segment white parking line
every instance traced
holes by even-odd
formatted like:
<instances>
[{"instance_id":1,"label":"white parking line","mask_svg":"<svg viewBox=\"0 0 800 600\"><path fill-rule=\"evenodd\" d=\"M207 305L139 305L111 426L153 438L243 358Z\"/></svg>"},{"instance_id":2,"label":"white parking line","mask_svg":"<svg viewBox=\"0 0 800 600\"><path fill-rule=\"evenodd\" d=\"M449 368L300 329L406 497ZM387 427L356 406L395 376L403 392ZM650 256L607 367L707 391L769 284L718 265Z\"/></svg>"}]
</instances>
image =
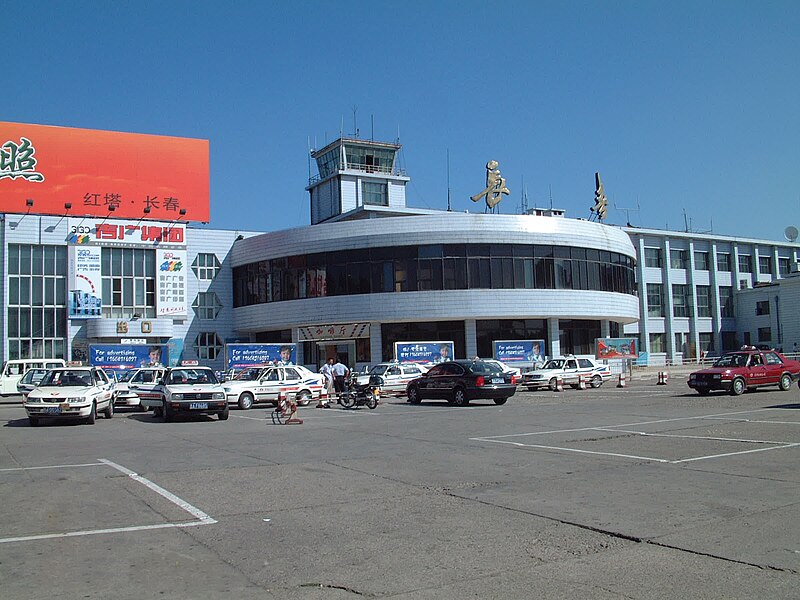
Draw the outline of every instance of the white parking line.
<instances>
[{"instance_id":1,"label":"white parking line","mask_svg":"<svg viewBox=\"0 0 800 600\"><path fill-rule=\"evenodd\" d=\"M728 419L737 422L745 421L752 422L747 419L729 419L735 415L749 414L767 411L784 410L777 408L764 408L735 412L652 420L625 424L531 432L493 436L485 436L468 438L472 441L506 444L521 447L537 448L584 454L600 455L671 464L685 463L737 455L796 447L800 446L800 443L784 441L743 439L659 433L652 433L622 429L628 427L684 421L703 420L723 420ZM587 431L598 431L639 435L645 437L679 438L759 444L769 444L770 447L674 460L617 453L583 450L579 449L538 444L528 444L507 439L561 433L589 432ZM771 421L751 421L766 424L779 423ZM793 421L788 424L799 424Z\"/></svg>"},{"instance_id":2,"label":"white parking line","mask_svg":"<svg viewBox=\"0 0 800 600\"><path fill-rule=\"evenodd\" d=\"M5 538L0 538L0 544L8 543L83 536L172 528L179 528L213 524L218 522L199 509L149 480L129 469L112 461L105 459L98 459L97 463L18 468L12 469L2 469L2 471L10 471L93 466L109 466L125 474L132 479L144 485L190 514L198 520L180 523L169 523L89 530Z\"/></svg>"}]
</instances>

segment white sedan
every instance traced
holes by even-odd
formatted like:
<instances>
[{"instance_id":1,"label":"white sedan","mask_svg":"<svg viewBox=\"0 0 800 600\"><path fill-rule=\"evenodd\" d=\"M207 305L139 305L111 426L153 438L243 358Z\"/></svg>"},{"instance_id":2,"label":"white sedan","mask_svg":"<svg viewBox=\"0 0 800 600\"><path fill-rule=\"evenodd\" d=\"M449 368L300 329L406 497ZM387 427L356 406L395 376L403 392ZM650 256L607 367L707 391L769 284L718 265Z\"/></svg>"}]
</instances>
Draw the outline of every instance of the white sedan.
<instances>
[{"instance_id":1,"label":"white sedan","mask_svg":"<svg viewBox=\"0 0 800 600\"><path fill-rule=\"evenodd\" d=\"M242 409L250 409L255 403L270 402L277 405L280 397L286 395L295 399L299 405L304 406L309 404L313 400L318 400L324 388L324 376L299 365L277 366L265 367L255 380L241 380L235 379L224 382L223 386L229 404L236 404Z\"/></svg>"},{"instance_id":2,"label":"white sedan","mask_svg":"<svg viewBox=\"0 0 800 600\"><path fill-rule=\"evenodd\" d=\"M29 393L24 404L31 426L37 426L42 418L80 418L93 425L98 412L102 412L106 418L112 418L114 413L113 396L113 383L101 368L93 367L68 367L52 369L46 374L38 386Z\"/></svg>"}]
</instances>

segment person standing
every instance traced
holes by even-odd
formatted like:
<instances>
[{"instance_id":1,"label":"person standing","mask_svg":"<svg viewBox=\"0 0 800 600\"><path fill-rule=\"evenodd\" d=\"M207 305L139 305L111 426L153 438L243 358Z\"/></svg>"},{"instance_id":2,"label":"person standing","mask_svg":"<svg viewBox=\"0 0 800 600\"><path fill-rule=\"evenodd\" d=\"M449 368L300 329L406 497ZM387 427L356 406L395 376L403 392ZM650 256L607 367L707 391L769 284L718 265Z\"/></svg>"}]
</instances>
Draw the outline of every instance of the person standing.
<instances>
[{"instance_id":1,"label":"person standing","mask_svg":"<svg viewBox=\"0 0 800 600\"><path fill-rule=\"evenodd\" d=\"M349 370L345 365L341 363L338 356L334 365L333 363L332 370L334 381L334 389L337 394L342 394L345 390L345 379L349 374Z\"/></svg>"},{"instance_id":2,"label":"person standing","mask_svg":"<svg viewBox=\"0 0 800 600\"><path fill-rule=\"evenodd\" d=\"M330 357L324 365L320 369L320 373L324 375L325 379L325 399L321 398L316 408L330 408L329 401L333 393L334 385L334 375L333 373L334 359Z\"/></svg>"}]
</instances>

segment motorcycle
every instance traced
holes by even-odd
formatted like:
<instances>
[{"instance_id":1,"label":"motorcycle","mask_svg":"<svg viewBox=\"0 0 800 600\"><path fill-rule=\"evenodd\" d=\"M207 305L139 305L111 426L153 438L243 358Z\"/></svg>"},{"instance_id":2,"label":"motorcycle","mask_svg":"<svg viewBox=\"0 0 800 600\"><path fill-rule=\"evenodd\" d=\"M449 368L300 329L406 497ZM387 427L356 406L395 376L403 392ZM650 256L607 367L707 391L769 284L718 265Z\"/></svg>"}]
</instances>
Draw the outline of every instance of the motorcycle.
<instances>
[{"instance_id":1,"label":"motorcycle","mask_svg":"<svg viewBox=\"0 0 800 600\"><path fill-rule=\"evenodd\" d=\"M376 409L380 398L380 389L383 382L381 377L377 375L371 375L367 384L359 384L357 380L357 375L353 372L346 382L346 387L345 391L339 394L337 401L341 406L348 409L355 408L366 405L369 409Z\"/></svg>"}]
</instances>

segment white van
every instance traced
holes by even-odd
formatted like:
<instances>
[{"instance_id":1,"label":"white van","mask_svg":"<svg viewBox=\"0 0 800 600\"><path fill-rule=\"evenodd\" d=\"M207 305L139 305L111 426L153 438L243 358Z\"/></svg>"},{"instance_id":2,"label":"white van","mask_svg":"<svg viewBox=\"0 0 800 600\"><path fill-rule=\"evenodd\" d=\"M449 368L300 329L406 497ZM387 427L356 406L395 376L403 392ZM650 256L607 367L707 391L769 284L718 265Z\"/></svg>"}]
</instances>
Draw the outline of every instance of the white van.
<instances>
[{"instance_id":1,"label":"white van","mask_svg":"<svg viewBox=\"0 0 800 600\"><path fill-rule=\"evenodd\" d=\"M3 366L2 372L0 372L0 396L14 395L18 394L17 383L27 371L33 368L42 368L49 369L66 366L64 359L17 359L7 361Z\"/></svg>"}]
</instances>

